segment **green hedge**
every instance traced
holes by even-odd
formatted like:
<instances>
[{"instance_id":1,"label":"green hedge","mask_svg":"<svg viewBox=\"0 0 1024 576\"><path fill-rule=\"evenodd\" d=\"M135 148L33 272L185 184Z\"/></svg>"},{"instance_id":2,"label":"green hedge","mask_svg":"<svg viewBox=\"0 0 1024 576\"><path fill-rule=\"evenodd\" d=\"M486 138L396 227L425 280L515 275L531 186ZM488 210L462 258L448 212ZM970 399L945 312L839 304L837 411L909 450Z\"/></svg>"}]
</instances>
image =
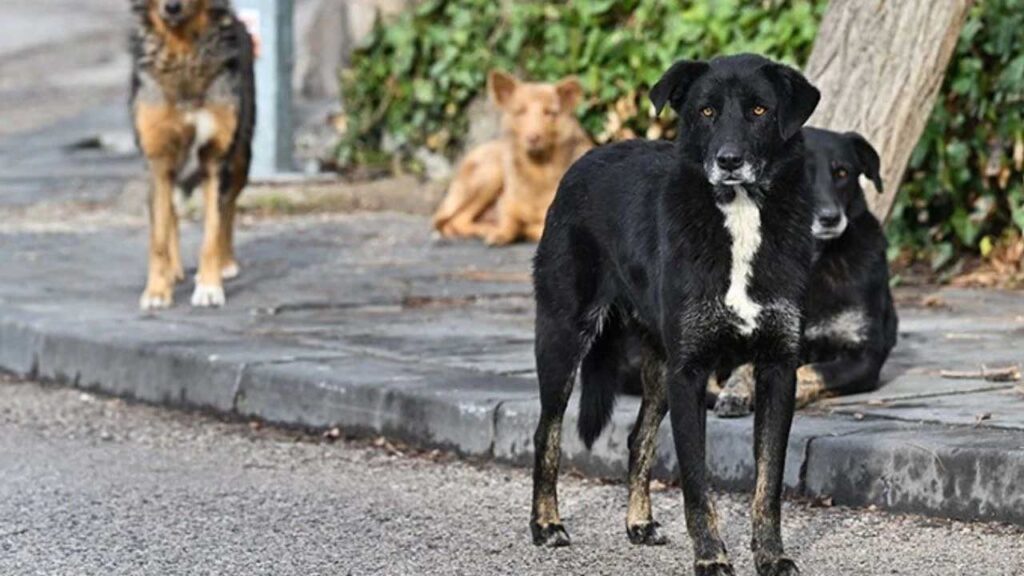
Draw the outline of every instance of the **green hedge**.
<instances>
[{"instance_id":1,"label":"green hedge","mask_svg":"<svg viewBox=\"0 0 1024 576\"><path fill-rule=\"evenodd\" d=\"M892 244L929 260L934 270L941 269L966 252L986 254L1000 243L1019 242L1024 225L1024 0L981 0L972 7L930 121L910 161L907 175L888 227Z\"/></svg>"},{"instance_id":2,"label":"green hedge","mask_svg":"<svg viewBox=\"0 0 1024 576\"><path fill-rule=\"evenodd\" d=\"M507 69L532 80L554 80L570 74L579 74L588 98L579 109L583 126L600 140L608 127L607 139L646 134L651 122L646 94L635 89L651 85L679 57L704 58L714 54L745 51L760 52L795 64L804 61L810 50L824 2L817 0L746 2L727 0L696 2L653 0L546 2L519 0L426 0L396 21L375 30L366 48L356 53L351 69L343 74L342 85L348 116L348 137L338 153L341 166L388 160L379 153L387 134L387 148L408 159L413 149L424 146L452 157L458 154L468 127L465 110L474 97L484 92L487 72L493 68Z\"/></svg>"},{"instance_id":3,"label":"green hedge","mask_svg":"<svg viewBox=\"0 0 1024 576\"><path fill-rule=\"evenodd\" d=\"M800 66L807 60L826 0L742 2L738 0L578 0L567 2L524 0L425 0L414 10L374 30L367 47L358 51L341 79L349 126L337 157L341 167L409 162L413 152L421 146L453 158L460 152L468 127L466 108L484 89L487 70L500 67L534 80L553 80L569 74L579 74L588 97L579 110L582 125L600 141L671 133L671 119L652 120L645 90L677 58L706 58L721 53L758 52ZM889 231L896 247L941 266L965 251L985 249L1024 226L1024 178L1021 165L1024 68L1024 0L979 0L972 9L938 105L912 161Z\"/></svg>"}]
</instances>

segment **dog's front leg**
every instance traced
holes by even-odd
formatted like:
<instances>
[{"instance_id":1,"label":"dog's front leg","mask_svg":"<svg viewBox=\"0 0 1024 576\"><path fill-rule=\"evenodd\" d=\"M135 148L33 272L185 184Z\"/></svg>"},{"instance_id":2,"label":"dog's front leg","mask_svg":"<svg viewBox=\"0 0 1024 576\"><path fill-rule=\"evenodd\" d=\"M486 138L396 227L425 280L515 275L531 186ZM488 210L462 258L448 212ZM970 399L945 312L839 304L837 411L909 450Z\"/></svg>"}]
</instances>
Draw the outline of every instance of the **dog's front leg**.
<instances>
[{"instance_id":1,"label":"dog's front leg","mask_svg":"<svg viewBox=\"0 0 1024 576\"><path fill-rule=\"evenodd\" d=\"M706 468L705 449L706 420L705 399L706 386L712 369L708 366L680 361L669 365L668 394L669 410L676 450L679 463L688 532L693 543L695 558L695 575L700 576L730 576L735 573L728 558L725 546L719 534L717 514L710 494Z\"/></svg>"},{"instance_id":2,"label":"dog's front leg","mask_svg":"<svg viewBox=\"0 0 1024 576\"><path fill-rule=\"evenodd\" d=\"M796 404L797 408L802 408L824 397L865 392L877 389L879 382L879 376L885 357L883 353L871 350L852 353L843 353L837 358L831 361L802 365L797 372L797 381Z\"/></svg>"},{"instance_id":3,"label":"dog's front leg","mask_svg":"<svg viewBox=\"0 0 1024 576\"><path fill-rule=\"evenodd\" d=\"M780 357L758 360L755 364L756 394L754 432L754 446L756 466L756 479L752 510L753 537L752 546L757 573L761 576L789 576L800 574L795 563L784 555L781 533L781 497L785 459L794 409L797 359L795 355L784 354Z\"/></svg>"},{"instance_id":4,"label":"dog's front leg","mask_svg":"<svg viewBox=\"0 0 1024 576\"><path fill-rule=\"evenodd\" d=\"M209 104L195 115L200 142L200 157L204 178L203 192L204 196L204 231L196 283L191 302L195 307L219 307L225 304L223 281L224 268L229 262L230 256L224 252L228 246L224 234L225 224L232 225L231 221L224 222L225 193L232 202L237 191L228 190L222 180L224 164L235 134L238 120L236 107L231 103Z\"/></svg>"},{"instance_id":5,"label":"dog's front leg","mask_svg":"<svg viewBox=\"0 0 1024 576\"><path fill-rule=\"evenodd\" d=\"M192 305L198 307L217 307L225 304L222 274L223 264L221 254L222 245L220 238L222 219L220 198L220 169L218 162L210 161L204 167L205 174L204 189L204 230L195 289L191 301Z\"/></svg>"},{"instance_id":6,"label":"dog's front leg","mask_svg":"<svg viewBox=\"0 0 1024 576\"><path fill-rule=\"evenodd\" d=\"M173 298L172 294L176 272L173 268L172 254L176 248L170 243L177 238L174 231L177 227L176 216L173 205L174 161L166 158L150 159L150 166L153 182L149 200L150 216L150 235L149 258L147 285L140 299L140 307L144 310L166 308L170 306Z\"/></svg>"}]
</instances>

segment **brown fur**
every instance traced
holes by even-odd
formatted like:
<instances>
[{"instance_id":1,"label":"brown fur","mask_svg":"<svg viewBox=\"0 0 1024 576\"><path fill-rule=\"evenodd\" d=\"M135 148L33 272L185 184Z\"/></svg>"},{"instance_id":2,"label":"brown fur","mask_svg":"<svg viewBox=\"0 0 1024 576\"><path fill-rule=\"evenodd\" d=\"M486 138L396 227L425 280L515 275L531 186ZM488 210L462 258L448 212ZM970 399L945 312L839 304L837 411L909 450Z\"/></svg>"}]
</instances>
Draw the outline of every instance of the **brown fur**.
<instances>
[{"instance_id":1,"label":"brown fur","mask_svg":"<svg viewBox=\"0 0 1024 576\"><path fill-rule=\"evenodd\" d=\"M434 226L444 237L480 236L490 245L504 245L523 239L538 241L543 231L545 216L562 176L572 163L593 146L591 141L573 114L582 93L576 78L566 78L555 84L522 82L504 72L492 71L487 82L491 99L502 111L503 138L484 144L469 152L461 164L445 198L434 215ZM481 218L493 205L497 208L496 222L486 222Z\"/></svg>"},{"instance_id":2,"label":"brown fur","mask_svg":"<svg viewBox=\"0 0 1024 576\"><path fill-rule=\"evenodd\" d=\"M150 204L151 225L148 280L139 305L144 309L161 308L171 305L174 284L184 278L179 245L178 219L172 201L174 188L193 177L186 172L193 155L197 162L196 175L203 189L204 235L199 261L196 290L191 303L197 306L218 306L224 303L223 278L237 274L238 266L234 255L233 226L236 199L247 182L254 117L251 40L223 0L183 0L180 19L168 19L165 0L135 0L135 9L141 20L133 41L134 59L132 105L137 141L148 162L153 182Z\"/></svg>"}]
</instances>

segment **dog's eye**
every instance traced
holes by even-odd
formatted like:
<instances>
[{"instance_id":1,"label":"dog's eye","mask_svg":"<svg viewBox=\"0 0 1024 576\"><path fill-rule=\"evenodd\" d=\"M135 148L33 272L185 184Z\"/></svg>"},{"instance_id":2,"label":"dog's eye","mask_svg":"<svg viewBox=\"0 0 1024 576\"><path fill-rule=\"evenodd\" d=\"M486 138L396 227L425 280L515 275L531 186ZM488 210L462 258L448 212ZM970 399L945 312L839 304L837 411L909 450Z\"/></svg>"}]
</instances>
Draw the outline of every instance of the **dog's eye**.
<instances>
[{"instance_id":1,"label":"dog's eye","mask_svg":"<svg viewBox=\"0 0 1024 576\"><path fill-rule=\"evenodd\" d=\"M715 115L715 111L712 107L706 106L701 109L701 114L705 117L711 118Z\"/></svg>"},{"instance_id":2,"label":"dog's eye","mask_svg":"<svg viewBox=\"0 0 1024 576\"><path fill-rule=\"evenodd\" d=\"M766 107L759 105L757 105L753 107L752 111L755 116L763 116L767 111Z\"/></svg>"},{"instance_id":3,"label":"dog's eye","mask_svg":"<svg viewBox=\"0 0 1024 576\"><path fill-rule=\"evenodd\" d=\"M844 168L837 168L834 172L834 177L839 180L847 178L849 172Z\"/></svg>"}]
</instances>

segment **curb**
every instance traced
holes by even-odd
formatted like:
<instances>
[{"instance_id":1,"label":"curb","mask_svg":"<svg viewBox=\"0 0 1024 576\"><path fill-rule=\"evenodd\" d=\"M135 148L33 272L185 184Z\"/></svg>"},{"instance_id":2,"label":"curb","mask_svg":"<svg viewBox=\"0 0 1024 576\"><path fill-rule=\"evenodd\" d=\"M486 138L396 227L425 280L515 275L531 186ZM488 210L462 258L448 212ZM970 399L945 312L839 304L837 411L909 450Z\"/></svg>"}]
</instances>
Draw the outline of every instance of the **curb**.
<instances>
[{"instance_id":1,"label":"curb","mask_svg":"<svg viewBox=\"0 0 1024 576\"><path fill-rule=\"evenodd\" d=\"M364 350L304 348L261 338L242 342L179 322L156 320L126 336L117 322L80 316L68 319L53 311L27 312L0 308L0 368L15 374L160 405L212 411L224 415L265 420L278 425L315 428L339 426L353 433L387 435L420 447L451 449L464 456L530 466L533 432L539 410L533 379L417 364L367 354ZM797 415L788 449L785 484L790 496L830 500L836 505L865 506L973 521L997 521L1024 524L1024 435L1010 430L958 427L832 416ZM591 475L624 478L627 465L627 437L639 403L636 398L622 398L609 426L588 453L574 432L576 406L569 406L562 449L567 467ZM715 485L727 490L750 490L754 478L751 419L721 420L708 418L708 465ZM677 467L667 422L660 429L655 476L673 478Z\"/></svg>"}]
</instances>

